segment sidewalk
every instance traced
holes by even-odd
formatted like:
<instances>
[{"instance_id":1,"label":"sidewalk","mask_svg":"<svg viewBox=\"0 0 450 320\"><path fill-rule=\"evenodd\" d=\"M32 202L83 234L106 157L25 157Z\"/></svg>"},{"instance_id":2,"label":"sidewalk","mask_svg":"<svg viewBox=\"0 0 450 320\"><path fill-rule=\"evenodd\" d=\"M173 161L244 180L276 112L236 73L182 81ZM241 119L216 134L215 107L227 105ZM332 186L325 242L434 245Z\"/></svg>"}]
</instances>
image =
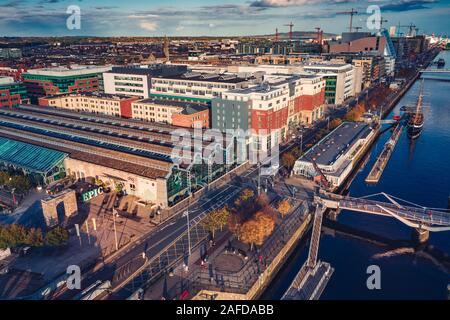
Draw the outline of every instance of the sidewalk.
<instances>
[{"instance_id":1,"label":"sidewalk","mask_svg":"<svg viewBox=\"0 0 450 320\"><path fill-rule=\"evenodd\" d=\"M192 253L188 260L189 269L187 271L183 265L186 262L181 262L173 269L172 276L164 276L145 291L144 300L162 300L165 291L167 295L164 299L169 300L180 300L192 298L193 291L186 295L185 291L189 289L190 276L198 271L202 269L201 262L202 259L207 253L209 262L213 261L216 256L222 252L228 244L228 240L233 236L229 231L225 230L217 233L215 240L215 245L211 246L209 242L206 241L196 248ZM205 263L204 268L210 268L210 263Z\"/></svg>"}]
</instances>

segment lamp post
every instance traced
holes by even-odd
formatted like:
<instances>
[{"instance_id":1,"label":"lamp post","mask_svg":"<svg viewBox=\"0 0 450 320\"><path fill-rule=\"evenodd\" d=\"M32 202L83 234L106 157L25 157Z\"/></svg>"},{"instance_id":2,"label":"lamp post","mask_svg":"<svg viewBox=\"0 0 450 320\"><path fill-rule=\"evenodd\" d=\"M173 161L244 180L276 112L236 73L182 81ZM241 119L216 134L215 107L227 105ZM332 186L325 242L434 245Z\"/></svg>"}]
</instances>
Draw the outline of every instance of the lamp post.
<instances>
[{"instance_id":1,"label":"lamp post","mask_svg":"<svg viewBox=\"0 0 450 320\"><path fill-rule=\"evenodd\" d=\"M185 215L187 219L187 223L188 241L188 251L189 257L191 254L191 244L190 227L189 209L189 206L185 212L184 211L183 218Z\"/></svg>"},{"instance_id":2,"label":"lamp post","mask_svg":"<svg viewBox=\"0 0 450 320\"><path fill-rule=\"evenodd\" d=\"M117 211L115 208L113 211L113 224L114 230L115 244L116 250L117 252L119 248L118 245L117 233L116 224L116 219Z\"/></svg>"}]
</instances>

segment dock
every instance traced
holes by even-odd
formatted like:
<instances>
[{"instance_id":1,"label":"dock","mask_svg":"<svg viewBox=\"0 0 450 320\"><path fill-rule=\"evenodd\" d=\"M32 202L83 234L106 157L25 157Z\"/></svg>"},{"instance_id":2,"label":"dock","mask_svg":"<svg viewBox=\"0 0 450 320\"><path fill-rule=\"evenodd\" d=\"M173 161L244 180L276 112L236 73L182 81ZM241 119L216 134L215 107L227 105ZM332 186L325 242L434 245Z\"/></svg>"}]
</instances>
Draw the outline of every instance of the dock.
<instances>
[{"instance_id":1,"label":"dock","mask_svg":"<svg viewBox=\"0 0 450 320\"><path fill-rule=\"evenodd\" d=\"M400 137L403 130L404 124L401 122L397 124L391 137L384 146L383 150L377 159L372 169L369 174L365 180L366 183L378 183L384 171L384 170L392 155L396 145Z\"/></svg>"}]
</instances>

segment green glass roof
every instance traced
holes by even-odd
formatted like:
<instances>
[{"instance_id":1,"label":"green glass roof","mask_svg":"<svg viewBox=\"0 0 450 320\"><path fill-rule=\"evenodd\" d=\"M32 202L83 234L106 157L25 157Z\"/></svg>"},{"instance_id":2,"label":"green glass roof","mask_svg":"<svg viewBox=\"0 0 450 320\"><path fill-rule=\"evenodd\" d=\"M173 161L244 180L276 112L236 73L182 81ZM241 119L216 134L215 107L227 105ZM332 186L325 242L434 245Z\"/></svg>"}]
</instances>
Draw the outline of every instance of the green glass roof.
<instances>
[{"instance_id":1,"label":"green glass roof","mask_svg":"<svg viewBox=\"0 0 450 320\"><path fill-rule=\"evenodd\" d=\"M51 170L61 162L67 155L65 153L29 144L0 137L0 161L12 165L17 166L35 173L45 174Z\"/></svg>"}]
</instances>

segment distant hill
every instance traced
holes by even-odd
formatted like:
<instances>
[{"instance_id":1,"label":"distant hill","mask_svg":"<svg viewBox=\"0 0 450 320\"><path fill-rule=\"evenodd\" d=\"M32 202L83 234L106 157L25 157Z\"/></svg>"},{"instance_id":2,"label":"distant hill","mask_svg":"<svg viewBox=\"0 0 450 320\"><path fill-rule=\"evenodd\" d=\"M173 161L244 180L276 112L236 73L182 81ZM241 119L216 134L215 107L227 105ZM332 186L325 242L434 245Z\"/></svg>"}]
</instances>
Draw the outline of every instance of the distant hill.
<instances>
[{"instance_id":1,"label":"distant hill","mask_svg":"<svg viewBox=\"0 0 450 320\"><path fill-rule=\"evenodd\" d=\"M317 36L317 32L315 31L293 31L293 39L307 39L316 38ZM279 34L279 38L282 39L289 39L289 32L280 32ZM275 37L275 34L270 34L268 35L253 36L251 37L260 38L271 38ZM323 37L326 38L330 38L338 36L336 35L338 34L328 33L324 33Z\"/></svg>"}]
</instances>

